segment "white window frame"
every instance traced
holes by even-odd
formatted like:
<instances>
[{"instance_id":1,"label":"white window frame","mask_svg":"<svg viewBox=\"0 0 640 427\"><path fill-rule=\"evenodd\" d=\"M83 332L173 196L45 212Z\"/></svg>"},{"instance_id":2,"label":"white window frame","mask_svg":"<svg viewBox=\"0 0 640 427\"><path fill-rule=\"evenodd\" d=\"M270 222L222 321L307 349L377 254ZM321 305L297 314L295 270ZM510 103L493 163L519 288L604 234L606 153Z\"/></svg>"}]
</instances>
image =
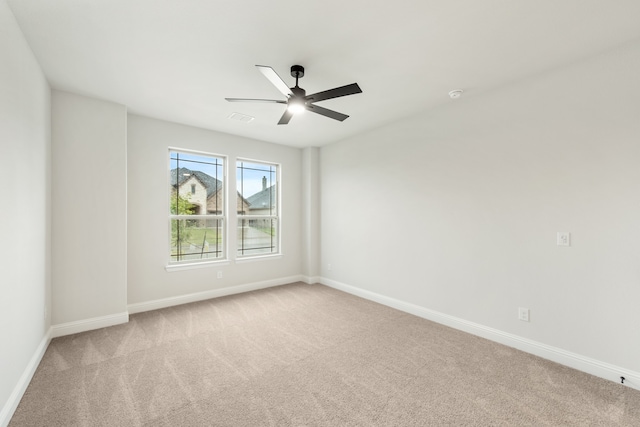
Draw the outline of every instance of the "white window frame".
<instances>
[{"instance_id":1,"label":"white window frame","mask_svg":"<svg viewBox=\"0 0 640 427\"><path fill-rule=\"evenodd\" d=\"M229 160L227 156L213 153L193 150L175 147L169 147L167 154L167 179L169 191L166 205L169 209L167 233L167 271L198 267L204 267L224 263L228 263L229 250L228 213L229 200L228 199L228 166ZM191 154L206 157L216 158L222 160L222 209L219 214L184 215L172 214L170 209L172 200L171 163L173 153ZM221 256L214 258L199 259L175 260L171 253L172 247L172 220L217 220L221 222L222 242L220 246ZM206 202L204 208L206 213ZM191 190L187 193L191 194Z\"/></svg>"},{"instance_id":2,"label":"white window frame","mask_svg":"<svg viewBox=\"0 0 640 427\"><path fill-rule=\"evenodd\" d=\"M240 238L236 237L236 251L235 249L236 262L242 262L256 259L281 257L282 253L282 222L281 209L282 201L281 178L281 164L273 162L262 160L246 158L236 158L235 167L235 174L237 190L236 197L239 197L241 189L237 184L237 171L240 164L244 162L263 165L275 168L276 209L276 213L269 215L245 215L237 213L237 208L238 200L236 199L234 205L234 212L237 220L235 234L237 236L238 228L243 220L250 220L254 219L259 220L271 219L276 221L276 250L269 253L247 254L245 255L241 254L243 243Z\"/></svg>"}]
</instances>

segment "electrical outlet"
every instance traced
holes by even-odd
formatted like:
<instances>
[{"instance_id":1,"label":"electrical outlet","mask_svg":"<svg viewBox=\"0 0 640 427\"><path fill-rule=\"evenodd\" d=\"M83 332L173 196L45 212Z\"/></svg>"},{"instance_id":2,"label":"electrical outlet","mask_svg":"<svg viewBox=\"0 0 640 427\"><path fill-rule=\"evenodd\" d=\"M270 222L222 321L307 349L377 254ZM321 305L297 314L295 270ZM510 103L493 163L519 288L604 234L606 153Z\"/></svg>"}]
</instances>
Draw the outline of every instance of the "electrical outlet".
<instances>
[{"instance_id":1,"label":"electrical outlet","mask_svg":"<svg viewBox=\"0 0 640 427\"><path fill-rule=\"evenodd\" d=\"M527 308L519 307L518 310L518 319L525 322L529 322L529 309Z\"/></svg>"},{"instance_id":2,"label":"electrical outlet","mask_svg":"<svg viewBox=\"0 0 640 427\"><path fill-rule=\"evenodd\" d=\"M570 233L568 232L557 232L557 245L560 246L570 246Z\"/></svg>"},{"instance_id":3,"label":"electrical outlet","mask_svg":"<svg viewBox=\"0 0 640 427\"><path fill-rule=\"evenodd\" d=\"M223 277L223 275L222 271L218 271L217 274L217 278L219 279Z\"/></svg>"},{"instance_id":4,"label":"electrical outlet","mask_svg":"<svg viewBox=\"0 0 640 427\"><path fill-rule=\"evenodd\" d=\"M332 266L329 262L329 264L327 264L327 268L330 272L332 270Z\"/></svg>"}]
</instances>

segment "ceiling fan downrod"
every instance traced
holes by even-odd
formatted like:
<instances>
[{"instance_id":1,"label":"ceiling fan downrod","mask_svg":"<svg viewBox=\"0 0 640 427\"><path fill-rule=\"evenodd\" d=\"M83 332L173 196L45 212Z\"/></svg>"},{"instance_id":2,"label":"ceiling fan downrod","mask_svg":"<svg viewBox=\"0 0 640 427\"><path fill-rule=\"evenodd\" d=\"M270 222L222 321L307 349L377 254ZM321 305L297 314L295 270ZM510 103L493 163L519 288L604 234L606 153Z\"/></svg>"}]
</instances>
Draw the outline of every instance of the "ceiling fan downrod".
<instances>
[{"instance_id":1,"label":"ceiling fan downrod","mask_svg":"<svg viewBox=\"0 0 640 427\"><path fill-rule=\"evenodd\" d=\"M291 76L296 79L296 83L294 87L290 88L295 98L303 98L306 96L306 92L304 89L300 88L298 84L298 80L304 76L304 67L300 65L292 65L291 68ZM302 102L301 105L305 105L305 102Z\"/></svg>"},{"instance_id":2,"label":"ceiling fan downrod","mask_svg":"<svg viewBox=\"0 0 640 427\"><path fill-rule=\"evenodd\" d=\"M298 87L298 79L303 77L304 75L304 67L300 65L293 65L290 70L291 76L295 78L296 79L296 83L295 87Z\"/></svg>"}]
</instances>

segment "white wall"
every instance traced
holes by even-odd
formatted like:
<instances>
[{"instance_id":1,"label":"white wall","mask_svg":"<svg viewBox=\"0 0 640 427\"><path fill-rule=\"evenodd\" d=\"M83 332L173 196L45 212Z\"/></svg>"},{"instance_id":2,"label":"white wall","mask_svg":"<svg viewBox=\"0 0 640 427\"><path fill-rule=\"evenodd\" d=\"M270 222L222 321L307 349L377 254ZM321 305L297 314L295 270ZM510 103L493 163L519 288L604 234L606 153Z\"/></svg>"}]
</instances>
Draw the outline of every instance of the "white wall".
<instances>
[{"instance_id":1,"label":"white wall","mask_svg":"<svg viewBox=\"0 0 640 427\"><path fill-rule=\"evenodd\" d=\"M184 296L192 294L215 296L217 290L228 289L246 290L242 286L277 284L290 279L299 280L301 272L301 149L261 142L249 139L129 114L128 127L128 301L133 312L154 308L172 303L185 302ZM236 263L234 250L235 244L235 216L229 216L230 262L208 267L168 272L165 268L168 261L168 147L194 150L228 156L229 192L235 201L235 160L240 157L277 163L281 165L282 225L281 257L249 262ZM222 272L222 278L217 278L218 271Z\"/></svg>"},{"instance_id":2,"label":"white wall","mask_svg":"<svg viewBox=\"0 0 640 427\"><path fill-rule=\"evenodd\" d=\"M581 63L477 96L469 89L468 95L437 110L423 112L408 119L321 149L321 186L322 274L327 280L388 297L640 373L640 309L640 119L640 44L635 43ZM572 232L571 247L555 246L557 231ZM517 321L517 307L531 309L531 322Z\"/></svg>"},{"instance_id":3,"label":"white wall","mask_svg":"<svg viewBox=\"0 0 640 427\"><path fill-rule=\"evenodd\" d=\"M49 316L45 316L45 309L50 313L50 244L51 240L50 137L50 88L40 68L5 1L0 0L0 191L2 197L0 204L0 224L2 232L0 251L0 335L2 342L0 353L0 425L4 425L13 411L30 376L38 361L37 354L48 343Z\"/></svg>"},{"instance_id":4,"label":"white wall","mask_svg":"<svg viewBox=\"0 0 640 427\"><path fill-rule=\"evenodd\" d=\"M126 297L126 173L126 126L127 114L125 106L59 91L52 91L52 145L53 179L52 198L53 202L52 221L52 287L53 323L59 328L78 322L87 322L91 319L114 317L126 321L127 302ZM61 333L71 333L74 329L64 329ZM95 327L107 326L103 323L96 322Z\"/></svg>"}]
</instances>

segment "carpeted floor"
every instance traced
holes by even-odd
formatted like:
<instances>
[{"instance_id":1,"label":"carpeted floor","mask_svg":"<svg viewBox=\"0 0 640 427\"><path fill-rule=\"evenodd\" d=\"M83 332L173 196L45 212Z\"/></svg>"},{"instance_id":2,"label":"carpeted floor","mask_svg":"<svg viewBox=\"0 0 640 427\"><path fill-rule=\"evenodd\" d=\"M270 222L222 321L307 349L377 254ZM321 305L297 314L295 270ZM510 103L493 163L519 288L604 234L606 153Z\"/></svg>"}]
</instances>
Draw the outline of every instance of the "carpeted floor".
<instances>
[{"instance_id":1,"label":"carpeted floor","mask_svg":"<svg viewBox=\"0 0 640 427\"><path fill-rule=\"evenodd\" d=\"M408 314L320 285L298 283L134 315L127 324L55 339L51 343L9 426L350 426L507 425L525 426L564 425L640 426L640 392Z\"/></svg>"}]
</instances>

